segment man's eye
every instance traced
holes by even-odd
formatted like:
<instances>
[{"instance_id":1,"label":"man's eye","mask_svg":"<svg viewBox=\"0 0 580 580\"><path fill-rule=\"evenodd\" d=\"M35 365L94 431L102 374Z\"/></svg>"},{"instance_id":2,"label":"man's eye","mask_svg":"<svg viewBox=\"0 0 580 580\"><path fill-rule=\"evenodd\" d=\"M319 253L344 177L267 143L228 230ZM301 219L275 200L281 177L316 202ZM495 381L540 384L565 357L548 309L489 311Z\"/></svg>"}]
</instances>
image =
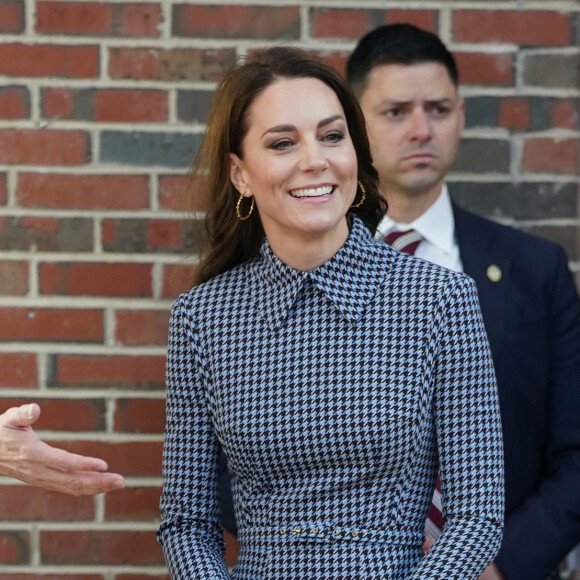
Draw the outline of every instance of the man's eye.
<instances>
[{"instance_id":1,"label":"man's eye","mask_svg":"<svg viewBox=\"0 0 580 580\"><path fill-rule=\"evenodd\" d=\"M435 115L439 116L443 116L447 115L450 111L449 107L443 106L435 106L432 111Z\"/></svg>"}]
</instances>

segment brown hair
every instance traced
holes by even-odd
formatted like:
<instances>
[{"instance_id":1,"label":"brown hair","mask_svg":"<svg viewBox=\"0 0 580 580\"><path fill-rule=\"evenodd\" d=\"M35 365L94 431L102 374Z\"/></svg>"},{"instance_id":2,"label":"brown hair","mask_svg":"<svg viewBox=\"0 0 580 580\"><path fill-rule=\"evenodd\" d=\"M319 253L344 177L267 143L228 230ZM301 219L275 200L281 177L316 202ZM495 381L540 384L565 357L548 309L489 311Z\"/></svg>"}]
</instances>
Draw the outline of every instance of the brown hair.
<instances>
[{"instance_id":1,"label":"brown hair","mask_svg":"<svg viewBox=\"0 0 580 580\"><path fill-rule=\"evenodd\" d=\"M248 130L248 111L255 99L278 78L315 78L323 82L333 90L342 106L357 158L358 166L358 178L366 190L366 198L362 206L348 210L358 215L373 233L388 208L378 189L378 175L372 163L364 118L356 99L342 77L332 68L303 50L290 47L273 47L247 57L238 62L227 71L218 86L210 110L205 137L192 167L192 176L207 174L208 202L206 224L209 246L196 271L194 283L199 284L257 255L265 236L257 208L247 220L241 222L236 215L236 205L239 194L230 181L230 152L242 158L242 142Z\"/></svg>"}]
</instances>

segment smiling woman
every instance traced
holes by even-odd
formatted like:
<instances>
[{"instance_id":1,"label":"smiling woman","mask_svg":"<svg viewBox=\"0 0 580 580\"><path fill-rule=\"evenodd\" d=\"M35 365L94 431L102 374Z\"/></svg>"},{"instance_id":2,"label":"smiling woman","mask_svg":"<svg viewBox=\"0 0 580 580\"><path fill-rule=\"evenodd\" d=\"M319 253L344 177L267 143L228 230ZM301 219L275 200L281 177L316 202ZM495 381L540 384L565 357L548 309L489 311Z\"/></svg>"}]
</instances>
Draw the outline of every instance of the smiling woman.
<instances>
[{"instance_id":1,"label":"smiling woman","mask_svg":"<svg viewBox=\"0 0 580 580\"><path fill-rule=\"evenodd\" d=\"M263 91L249 108L249 129L242 143L242 157L231 153L231 181L242 196L254 196L263 228L273 250L284 262L300 270L310 270L320 265L330 258L345 242L349 232L346 215L356 195L357 183L357 163L355 151L341 105L333 91L317 78L279 79Z\"/></svg>"},{"instance_id":2,"label":"smiling woman","mask_svg":"<svg viewBox=\"0 0 580 580\"><path fill-rule=\"evenodd\" d=\"M343 208L342 219L348 212L359 216L370 229L374 230L386 211L386 203L378 191L378 175L372 164L364 118L356 100L340 75L333 69L304 52L282 47L276 47L251 57L229 70L218 87L209 113L207 133L192 168L192 173L207 176L209 195L207 228L211 244L196 273L196 282L205 281L256 255L264 239L268 218L261 215L276 203L283 203L282 199L267 201L264 188L267 174L273 179L293 179L287 183L279 183L278 187L310 189L325 185L334 188L328 199L322 198L321 215L328 206L335 207L348 196L357 196L357 204L366 190L366 202L358 207ZM330 162L343 166L347 157L351 176L335 194L337 179L346 179L342 173L327 180L336 168L316 167ZM248 175L248 167L256 167L251 176L264 182L255 193L245 181L232 182ZM255 198L257 208L246 221L241 221L236 213L236 206L244 217L252 206L250 201L238 204L240 195ZM304 173L302 177L283 175L293 166ZM280 214L287 209L281 205L273 210ZM343 242L346 236L346 220L343 225ZM302 169L313 162L311 169ZM304 191L293 195L305 196Z\"/></svg>"},{"instance_id":3,"label":"smiling woman","mask_svg":"<svg viewBox=\"0 0 580 580\"><path fill-rule=\"evenodd\" d=\"M470 278L400 253L372 237L386 209L373 168L361 110L341 77L331 68L299 49L277 47L253 56L227 73L217 89L206 138L193 170L207 172L210 195L208 215L209 248L198 273L198 284L173 305L167 359L167 414L159 538L173 579L295 580L362 578L370 580L476 579L500 546L503 500L501 437L495 378L474 285ZM218 465L223 451L231 475L234 509L239 528L240 555L230 577L224 561L218 490ZM440 461L450 525L425 557L422 551L423 529Z\"/></svg>"}]
</instances>

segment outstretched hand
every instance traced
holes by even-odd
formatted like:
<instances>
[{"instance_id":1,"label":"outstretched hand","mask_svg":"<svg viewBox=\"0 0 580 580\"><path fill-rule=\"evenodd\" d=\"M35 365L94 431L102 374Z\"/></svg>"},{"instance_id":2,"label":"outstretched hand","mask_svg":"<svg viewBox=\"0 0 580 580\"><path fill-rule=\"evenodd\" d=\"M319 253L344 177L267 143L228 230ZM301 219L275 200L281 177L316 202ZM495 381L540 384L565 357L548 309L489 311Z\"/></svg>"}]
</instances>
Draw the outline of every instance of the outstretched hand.
<instances>
[{"instance_id":1,"label":"outstretched hand","mask_svg":"<svg viewBox=\"0 0 580 580\"><path fill-rule=\"evenodd\" d=\"M107 472L107 463L101 459L77 455L51 446L41 441L32 428L40 415L40 408L35 402L10 409L0 416L0 474L11 477L32 485L77 496L98 494L125 487L124 479L121 475Z\"/></svg>"}]
</instances>

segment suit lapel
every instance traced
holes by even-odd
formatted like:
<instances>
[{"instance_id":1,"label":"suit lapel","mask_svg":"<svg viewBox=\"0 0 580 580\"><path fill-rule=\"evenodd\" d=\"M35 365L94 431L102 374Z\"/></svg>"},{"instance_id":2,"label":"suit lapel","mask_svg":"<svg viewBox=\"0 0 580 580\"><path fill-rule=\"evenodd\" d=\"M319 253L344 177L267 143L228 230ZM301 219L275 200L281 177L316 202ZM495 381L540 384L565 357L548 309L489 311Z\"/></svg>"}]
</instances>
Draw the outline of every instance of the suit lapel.
<instances>
[{"instance_id":1,"label":"suit lapel","mask_svg":"<svg viewBox=\"0 0 580 580\"><path fill-rule=\"evenodd\" d=\"M455 223L455 234L457 239L464 272L474 279L477 286L481 309L494 360L498 361L503 339L507 300L510 283L510 263L502 249L495 244L494 239L493 229L486 226L486 221L464 210L453 204L453 208Z\"/></svg>"}]
</instances>

